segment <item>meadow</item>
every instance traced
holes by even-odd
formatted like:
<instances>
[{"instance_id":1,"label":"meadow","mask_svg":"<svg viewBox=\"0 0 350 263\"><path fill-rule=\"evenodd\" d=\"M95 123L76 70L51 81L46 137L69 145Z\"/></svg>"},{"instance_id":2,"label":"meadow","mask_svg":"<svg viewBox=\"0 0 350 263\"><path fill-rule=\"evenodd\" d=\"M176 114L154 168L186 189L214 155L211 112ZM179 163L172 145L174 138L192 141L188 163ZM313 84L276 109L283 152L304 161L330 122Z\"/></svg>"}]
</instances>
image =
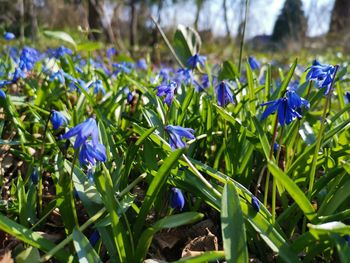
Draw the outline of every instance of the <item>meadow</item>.
<instances>
[{"instance_id":1,"label":"meadow","mask_svg":"<svg viewBox=\"0 0 350 263\"><path fill-rule=\"evenodd\" d=\"M21 46L9 35L4 35L0 60L0 131L1 159L0 242L4 260L12 258L17 262L138 262L148 259L178 262L350 262L350 210L348 206L350 196L349 125L348 60L335 55L321 57L316 60L312 57L292 58L286 63L270 60L268 56L240 53L235 60L212 61L202 53L200 40L196 31L180 26L173 40L167 40L168 52L175 62L171 64L153 64L149 56L134 59L112 48L74 40L68 33L54 31L46 32L47 36L56 40L57 46L39 50L28 46Z\"/></svg>"}]
</instances>

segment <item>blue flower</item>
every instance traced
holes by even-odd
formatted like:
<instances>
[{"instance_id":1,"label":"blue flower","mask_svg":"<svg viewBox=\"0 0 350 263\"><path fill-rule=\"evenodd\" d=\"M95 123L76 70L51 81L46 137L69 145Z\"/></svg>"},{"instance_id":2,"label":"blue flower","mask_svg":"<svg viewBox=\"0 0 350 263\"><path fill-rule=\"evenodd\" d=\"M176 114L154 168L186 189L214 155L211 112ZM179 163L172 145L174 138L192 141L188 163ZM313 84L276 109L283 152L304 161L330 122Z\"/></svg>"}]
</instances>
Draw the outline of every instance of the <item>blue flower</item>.
<instances>
[{"instance_id":1,"label":"blue flower","mask_svg":"<svg viewBox=\"0 0 350 263\"><path fill-rule=\"evenodd\" d=\"M6 97L6 96L5 92L1 89L0 90L0 97L5 99Z\"/></svg>"},{"instance_id":2,"label":"blue flower","mask_svg":"<svg viewBox=\"0 0 350 263\"><path fill-rule=\"evenodd\" d=\"M36 168L34 168L31 174L30 178L34 185L37 185L39 180L39 176L38 169Z\"/></svg>"},{"instance_id":3,"label":"blue flower","mask_svg":"<svg viewBox=\"0 0 350 263\"><path fill-rule=\"evenodd\" d=\"M48 51L48 55L50 58L54 58L58 59L65 56L67 53L67 55L71 55L74 53L70 49L62 45L63 46L61 46L57 48L49 49Z\"/></svg>"},{"instance_id":4,"label":"blue flower","mask_svg":"<svg viewBox=\"0 0 350 263\"><path fill-rule=\"evenodd\" d=\"M100 90L104 96L106 93L105 88L104 90L103 84L101 80L97 80L93 82L88 86L88 89L92 87L94 88L94 94L98 94Z\"/></svg>"},{"instance_id":5,"label":"blue flower","mask_svg":"<svg viewBox=\"0 0 350 263\"><path fill-rule=\"evenodd\" d=\"M205 63L206 57L204 56L200 56L197 52L196 54L188 59L186 64L191 70L192 68L192 70L196 68L198 63L202 66L205 67Z\"/></svg>"},{"instance_id":6,"label":"blue flower","mask_svg":"<svg viewBox=\"0 0 350 263\"><path fill-rule=\"evenodd\" d=\"M20 67L17 67L14 72L12 78L12 82L14 83L18 81L19 79L23 79L26 78L27 75L26 74Z\"/></svg>"},{"instance_id":7,"label":"blue flower","mask_svg":"<svg viewBox=\"0 0 350 263\"><path fill-rule=\"evenodd\" d=\"M347 101L347 103L350 103L350 92L345 92L345 97Z\"/></svg>"},{"instance_id":8,"label":"blue flower","mask_svg":"<svg viewBox=\"0 0 350 263\"><path fill-rule=\"evenodd\" d=\"M14 39L15 37L15 35L11 32L5 32L3 36L5 40L9 41L10 40Z\"/></svg>"},{"instance_id":9,"label":"blue flower","mask_svg":"<svg viewBox=\"0 0 350 263\"><path fill-rule=\"evenodd\" d=\"M51 74L50 79L49 81L51 82L55 80L56 79L57 79L59 83L64 84L65 82L65 80L64 75L62 70L61 69L59 70L58 71Z\"/></svg>"},{"instance_id":10,"label":"blue flower","mask_svg":"<svg viewBox=\"0 0 350 263\"><path fill-rule=\"evenodd\" d=\"M248 58L248 62L252 70L259 69L260 67L260 62L253 57L254 56L249 56Z\"/></svg>"},{"instance_id":11,"label":"blue flower","mask_svg":"<svg viewBox=\"0 0 350 263\"><path fill-rule=\"evenodd\" d=\"M234 103L234 96L230 88L225 81L221 81L215 88L216 95L217 97L218 105L224 107L228 102L233 103Z\"/></svg>"},{"instance_id":12,"label":"blue flower","mask_svg":"<svg viewBox=\"0 0 350 263\"><path fill-rule=\"evenodd\" d=\"M182 148L186 147L186 145L182 137L184 137L188 139L195 139L195 138L194 134L193 136L194 130L190 128L184 128L180 126L175 126L169 125L165 127L165 132L166 130L169 136L169 143L173 151L174 150L177 148Z\"/></svg>"},{"instance_id":13,"label":"blue flower","mask_svg":"<svg viewBox=\"0 0 350 263\"><path fill-rule=\"evenodd\" d=\"M90 238L89 236L89 241L92 247L94 247L95 246L97 242L100 238L99 232L96 230L91 234Z\"/></svg>"},{"instance_id":14,"label":"blue flower","mask_svg":"<svg viewBox=\"0 0 350 263\"><path fill-rule=\"evenodd\" d=\"M172 188L171 190L172 190L170 201L170 204L172 208L180 211L183 209L185 202L184 196L183 195L180 189L176 188Z\"/></svg>"},{"instance_id":15,"label":"blue flower","mask_svg":"<svg viewBox=\"0 0 350 263\"><path fill-rule=\"evenodd\" d=\"M117 54L117 50L113 47L109 48L108 47L106 54L108 59L110 59L115 55Z\"/></svg>"},{"instance_id":16,"label":"blue flower","mask_svg":"<svg viewBox=\"0 0 350 263\"><path fill-rule=\"evenodd\" d=\"M335 73L335 67L331 65L322 64L320 63L316 60L314 60L313 65L306 70L310 70L307 74L306 79L309 80L314 80L317 86L320 88L326 87L326 90L324 94L326 95L329 93L333 80Z\"/></svg>"},{"instance_id":17,"label":"blue flower","mask_svg":"<svg viewBox=\"0 0 350 263\"><path fill-rule=\"evenodd\" d=\"M350 248L350 236L348 235L344 235L343 237L347 242L347 244Z\"/></svg>"},{"instance_id":18,"label":"blue flower","mask_svg":"<svg viewBox=\"0 0 350 263\"><path fill-rule=\"evenodd\" d=\"M142 70L147 70L148 68L148 67L147 63L145 59L139 59L136 64L137 67Z\"/></svg>"},{"instance_id":19,"label":"blue flower","mask_svg":"<svg viewBox=\"0 0 350 263\"><path fill-rule=\"evenodd\" d=\"M260 208L260 205L258 199L254 196L252 196L251 204L255 211L258 212L259 212Z\"/></svg>"},{"instance_id":20,"label":"blue flower","mask_svg":"<svg viewBox=\"0 0 350 263\"><path fill-rule=\"evenodd\" d=\"M166 96L164 100L164 104L165 103L169 106L170 106L174 98L174 94L177 87L177 83L173 81L172 81L168 84L164 84L156 87L155 89L157 89L157 96Z\"/></svg>"},{"instance_id":21,"label":"blue flower","mask_svg":"<svg viewBox=\"0 0 350 263\"><path fill-rule=\"evenodd\" d=\"M90 118L71 129L65 134L60 137L60 139L66 139L70 138L74 136L77 136L74 144L74 148L77 149L84 143L85 143L88 137L91 136L93 144L95 145L99 144L98 129L95 119L91 116Z\"/></svg>"},{"instance_id":22,"label":"blue flower","mask_svg":"<svg viewBox=\"0 0 350 263\"><path fill-rule=\"evenodd\" d=\"M21 70L25 71L29 71L33 69L35 65L35 63L39 60L40 56L40 54L36 49L28 47L24 47L22 50L20 57L19 66Z\"/></svg>"},{"instance_id":23,"label":"blue flower","mask_svg":"<svg viewBox=\"0 0 350 263\"><path fill-rule=\"evenodd\" d=\"M209 88L210 86L209 78L207 74L203 74L201 78L201 80L203 88Z\"/></svg>"},{"instance_id":24,"label":"blue flower","mask_svg":"<svg viewBox=\"0 0 350 263\"><path fill-rule=\"evenodd\" d=\"M180 69L176 71L175 76L175 80L179 86L181 83L185 83L183 84L187 85L191 83L192 75L191 70L187 69Z\"/></svg>"},{"instance_id":25,"label":"blue flower","mask_svg":"<svg viewBox=\"0 0 350 263\"><path fill-rule=\"evenodd\" d=\"M83 90L88 91L88 88L85 82L86 81L84 81L80 79L72 79L74 80L70 83L69 88L70 86L70 91L77 90L79 93L81 89L85 89Z\"/></svg>"},{"instance_id":26,"label":"blue flower","mask_svg":"<svg viewBox=\"0 0 350 263\"><path fill-rule=\"evenodd\" d=\"M124 94L126 94L127 98L127 102L130 104L131 103L133 99L133 95L129 89L129 88L126 87L124 90Z\"/></svg>"},{"instance_id":27,"label":"blue flower","mask_svg":"<svg viewBox=\"0 0 350 263\"><path fill-rule=\"evenodd\" d=\"M8 80L0 80L0 88L1 88L12 83L12 81Z\"/></svg>"},{"instance_id":28,"label":"blue flower","mask_svg":"<svg viewBox=\"0 0 350 263\"><path fill-rule=\"evenodd\" d=\"M53 110L52 109L51 116L51 122L53 126L54 129L56 130L61 127L61 126L65 124L68 125L68 121L66 117L61 113L59 111Z\"/></svg>"},{"instance_id":29,"label":"blue flower","mask_svg":"<svg viewBox=\"0 0 350 263\"><path fill-rule=\"evenodd\" d=\"M262 120L266 118L271 114L273 114L277 109L278 120L281 126L287 125L291 123L295 118L302 119L300 112L302 106L309 108L309 102L302 98L297 95L294 90L288 90L286 93L286 97L280 98L276 100L261 104L261 106L268 106L263 113L261 118Z\"/></svg>"},{"instance_id":30,"label":"blue flower","mask_svg":"<svg viewBox=\"0 0 350 263\"><path fill-rule=\"evenodd\" d=\"M94 144L90 141L85 141L82 145L79 155L80 166L86 165L90 165L94 166L96 162L96 160L101 162L105 162L107 159L106 153L106 149L104 145L99 143L95 144Z\"/></svg>"},{"instance_id":31,"label":"blue flower","mask_svg":"<svg viewBox=\"0 0 350 263\"><path fill-rule=\"evenodd\" d=\"M119 63L114 63L112 64L113 68L115 68L114 72L113 73L114 75L118 75L121 72L126 74L130 74L132 70L133 66L133 64L129 62L123 62Z\"/></svg>"}]
</instances>

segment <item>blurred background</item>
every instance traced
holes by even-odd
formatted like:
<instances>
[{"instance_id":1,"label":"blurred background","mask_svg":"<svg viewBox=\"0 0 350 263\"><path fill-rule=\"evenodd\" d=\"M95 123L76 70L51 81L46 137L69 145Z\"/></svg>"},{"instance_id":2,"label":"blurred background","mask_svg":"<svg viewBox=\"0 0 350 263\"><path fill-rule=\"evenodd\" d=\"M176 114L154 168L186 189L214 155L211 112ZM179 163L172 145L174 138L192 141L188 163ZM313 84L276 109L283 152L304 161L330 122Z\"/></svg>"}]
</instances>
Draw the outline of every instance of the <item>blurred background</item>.
<instances>
[{"instance_id":1,"label":"blurred background","mask_svg":"<svg viewBox=\"0 0 350 263\"><path fill-rule=\"evenodd\" d=\"M247 20L244 38L247 47L253 50L274 52L286 49L290 51L297 51L301 49L314 50L318 51L330 48L349 52L350 24L350 0L249 0L247 9L246 0L108 0L0 0L0 30L13 32L21 42L29 41L34 44L40 42L42 32L46 30L63 30L77 37L83 34L90 40L114 44L119 50L136 51L146 47L153 48L162 40L159 33L149 17L154 16L166 33L171 38L178 24L193 27L198 31L204 44L209 50L217 45L237 47L243 34L245 14L247 14Z\"/></svg>"}]
</instances>

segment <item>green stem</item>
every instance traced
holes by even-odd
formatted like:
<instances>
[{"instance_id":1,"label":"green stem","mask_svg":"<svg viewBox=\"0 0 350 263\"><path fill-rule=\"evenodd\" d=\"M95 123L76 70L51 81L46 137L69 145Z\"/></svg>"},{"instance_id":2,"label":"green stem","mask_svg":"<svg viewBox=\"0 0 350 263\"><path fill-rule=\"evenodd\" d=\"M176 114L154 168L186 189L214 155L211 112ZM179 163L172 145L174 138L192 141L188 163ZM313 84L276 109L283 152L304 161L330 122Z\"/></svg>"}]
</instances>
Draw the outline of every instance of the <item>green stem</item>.
<instances>
[{"instance_id":1,"label":"green stem","mask_svg":"<svg viewBox=\"0 0 350 263\"><path fill-rule=\"evenodd\" d=\"M60 250L62 249L73 240L73 234L70 234L69 236L51 250L40 258L40 262L46 262ZM87 228L93 223L97 220L106 212L106 208L104 206L102 209L98 211L95 215L90 218L80 227L78 227L78 230L82 232Z\"/></svg>"},{"instance_id":2,"label":"green stem","mask_svg":"<svg viewBox=\"0 0 350 263\"><path fill-rule=\"evenodd\" d=\"M197 169L187 157L185 154L182 154L182 157L189 166L196 176L202 181L204 185L214 192L217 197L221 198L221 194L209 183Z\"/></svg>"},{"instance_id":3,"label":"green stem","mask_svg":"<svg viewBox=\"0 0 350 263\"><path fill-rule=\"evenodd\" d=\"M277 178L273 177L272 195L272 205L271 209L272 219L272 223L274 223L276 218L276 189L277 191L276 183L276 179ZM276 158L277 166L279 163L279 158L282 146L283 136L283 134L284 126L281 126L280 136L279 145Z\"/></svg>"},{"instance_id":4,"label":"green stem","mask_svg":"<svg viewBox=\"0 0 350 263\"><path fill-rule=\"evenodd\" d=\"M239 61L238 68L239 74L241 70L242 57L243 53L244 41L246 26L247 19L248 13L249 0L246 0L245 9L245 16L243 26L242 35L240 43Z\"/></svg>"},{"instance_id":5,"label":"green stem","mask_svg":"<svg viewBox=\"0 0 350 263\"><path fill-rule=\"evenodd\" d=\"M332 83L326 99L326 102L324 106L323 113L321 121L321 125L318 134L315 150L313 156L311 168L310 172L310 176L308 192L308 199L311 200L315 177L317 165L317 161L318 155L323 137L323 133L325 128L325 123L328 107L331 102L331 100L332 92L335 81L336 74L339 67L340 66L336 65Z\"/></svg>"},{"instance_id":6,"label":"green stem","mask_svg":"<svg viewBox=\"0 0 350 263\"><path fill-rule=\"evenodd\" d=\"M273 155L274 147L275 142L276 142L277 133L278 121L278 117L276 113L275 120L273 134L271 143L270 148L269 159L271 160ZM268 193L269 189L270 171L268 169L267 172L265 184L264 202L264 206L267 206Z\"/></svg>"}]
</instances>

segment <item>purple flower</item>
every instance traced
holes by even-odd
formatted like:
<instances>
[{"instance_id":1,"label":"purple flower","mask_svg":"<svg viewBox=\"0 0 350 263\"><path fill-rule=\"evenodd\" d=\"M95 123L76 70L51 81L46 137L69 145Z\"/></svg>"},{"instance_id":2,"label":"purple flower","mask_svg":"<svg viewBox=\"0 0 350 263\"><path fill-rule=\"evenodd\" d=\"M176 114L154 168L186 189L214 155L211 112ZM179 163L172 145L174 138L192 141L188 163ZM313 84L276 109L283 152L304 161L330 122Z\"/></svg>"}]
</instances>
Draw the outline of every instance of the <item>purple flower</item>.
<instances>
[{"instance_id":1,"label":"purple flower","mask_svg":"<svg viewBox=\"0 0 350 263\"><path fill-rule=\"evenodd\" d=\"M80 166L86 165L90 165L94 166L96 162L96 160L101 162L105 162L107 159L106 153L106 149L104 145L99 143L95 144L94 144L90 141L85 141L82 145L79 155Z\"/></svg>"},{"instance_id":2,"label":"purple flower","mask_svg":"<svg viewBox=\"0 0 350 263\"><path fill-rule=\"evenodd\" d=\"M227 103L234 103L234 96L230 88L225 81L221 81L215 88L216 95L217 97L218 105L222 107L225 107Z\"/></svg>"},{"instance_id":3,"label":"purple flower","mask_svg":"<svg viewBox=\"0 0 350 263\"><path fill-rule=\"evenodd\" d=\"M170 106L174 98L174 94L177 87L177 83L173 81L172 81L168 84L164 84L157 87L154 89L157 89L157 96L166 96L164 100L164 104L165 103L169 106Z\"/></svg>"},{"instance_id":4,"label":"purple flower","mask_svg":"<svg viewBox=\"0 0 350 263\"><path fill-rule=\"evenodd\" d=\"M260 208L260 204L258 200L255 196L252 196L251 204L253 208L256 212L259 212Z\"/></svg>"},{"instance_id":5,"label":"purple flower","mask_svg":"<svg viewBox=\"0 0 350 263\"><path fill-rule=\"evenodd\" d=\"M260 68L260 64L258 60L256 60L253 56L249 56L248 58L248 62L252 70L258 69Z\"/></svg>"},{"instance_id":6,"label":"purple flower","mask_svg":"<svg viewBox=\"0 0 350 263\"><path fill-rule=\"evenodd\" d=\"M76 139L74 144L74 148L77 149L84 143L85 143L88 137L91 136L93 144L95 145L99 144L98 129L95 119L92 116L85 121L79 124L68 131L67 133L60 137L60 139L67 139L76 136Z\"/></svg>"},{"instance_id":7,"label":"purple flower","mask_svg":"<svg viewBox=\"0 0 350 263\"><path fill-rule=\"evenodd\" d=\"M101 80L97 80L93 82L88 86L88 89L92 87L94 88L94 94L98 94L100 90L104 96L106 93L105 89L104 88Z\"/></svg>"},{"instance_id":8,"label":"purple flower","mask_svg":"<svg viewBox=\"0 0 350 263\"><path fill-rule=\"evenodd\" d=\"M70 49L62 45L63 46L57 47L59 48L54 48L48 49L47 53L50 58L54 58L58 59L65 56L67 53L67 55L71 55L74 53Z\"/></svg>"},{"instance_id":9,"label":"purple flower","mask_svg":"<svg viewBox=\"0 0 350 263\"><path fill-rule=\"evenodd\" d=\"M172 208L181 211L183 209L185 202L184 196L183 195L180 189L176 188L172 188L171 196L170 200L170 204Z\"/></svg>"},{"instance_id":10,"label":"purple flower","mask_svg":"<svg viewBox=\"0 0 350 263\"><path fill-rule=\"evenodd\" d=\"M15 35L11 32L5 32L3 36L5 40L9 41L10 40L14 39L15 37Z\"/></svg>"},{"instance_id":11,"label":"purple flower","mask_svg":"<svg viewBox=\"0 0 350 263\"><path fill-rule=\"evenodd\" d=\"M59 111L53 110L52 109L51 122L52 124L54 129L56 130L62 126L63 124L68 125L68 121L66 117L61 113Z\"/></svg>"},{"instance_id":12,"label":"purple flower","mask_svg":"<svg viewBox=\"0 0 350 263\"><path fill-rule=\"evenodd\" d=\"M126 74L130 74L132 70L133 66L133 64L129 62L123 62L119 63L114 63L112 64L113 68L115 68L114 72L113 73L114 75L118 75L121 72Z\"/></svg>"},{"instance_id":13,"label":"purple flower","mask_svg":"<svg viewBox=\"0 0 350 263\"><path fill-rule=\"evenodd\" d=\"M109 48L108 47L106 54L108 59L110 59L115 55L117 54L117 50L113 47Z\"/></svg>"},{"instance_id":14,"label":"purple flower","mask_svg":"<svg viewBox=\"0 0 350 263\"><path fill-rule=\"evenodd\" d=\"M333 80L335 73L335 67L331 65L322 64L320 63L316 60L314 60L313 65L306 70L310 70L307 74L306 79L309 80L314 80L317 86L320 88L326 87L326 90L324 94L326 95L329 93Z\"/></svg>"},{"instance_id":15,"label":"purple flower","mask_svg":"<svg viewBox=\"0 0 350 263\"><path fill-rule=\"evenodd\" d=\"M204 56L200 56L197 52L196 54L188 59L186 64L191 70L192 68L192 70L196 68L198 63L202 66L205 67L205 63L206 57Z\"/></svg>"},{"instance_id":16,"label":"purple flower","mask_svg":"<svg viewBox=\"0 0 350 263\"><path fill-rule=\"evenodd\" d=\"M169 143L173 151L174 150L177 148L183 148L187 146L183 140L183 136L184 137L188 139L195 139L195 138L194 134L193 136L194 130L190 128L184 128L180 126L175 126L169 125L165 127L165 132L166 130L169 136Z\"/></svg>"}]
</instances>

